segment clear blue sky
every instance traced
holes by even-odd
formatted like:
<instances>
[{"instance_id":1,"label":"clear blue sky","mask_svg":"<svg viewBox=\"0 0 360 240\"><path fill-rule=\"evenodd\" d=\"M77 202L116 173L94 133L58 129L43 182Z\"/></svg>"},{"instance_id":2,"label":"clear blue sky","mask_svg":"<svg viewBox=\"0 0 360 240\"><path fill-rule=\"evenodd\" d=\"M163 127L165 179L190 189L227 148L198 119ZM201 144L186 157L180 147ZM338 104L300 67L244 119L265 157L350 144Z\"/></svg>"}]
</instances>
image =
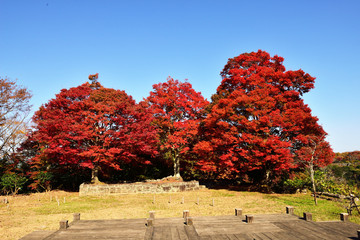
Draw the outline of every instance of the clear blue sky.
<instances>
[{"instance_id":1,"label":"clear blue sky","mask_svg":"<svg viewBox=\"0 0 360 240\"><path fill-rule=\"evenodd\" d=\"M30 89L33 95L32 102L34 111L54 97L63 88L75 87L85 82L89 74L99 73L101 83L106 87L124 90L138 101L148 96L153 84L166 81L167 75L180 80L188 79L195 89L209 99L221 81L219 74L228 59L243 53L261 49L285 58L284 64L288 70L302 69L316 78L315 89L303 97L329 135L328 140L336 152L360 150L360 5L359 0L347 1L240 1L186 1L133 1L109 0L104 1L76 0L0 0L0 76L18 79L18 83Z\"/></svg>"}]
</instances>

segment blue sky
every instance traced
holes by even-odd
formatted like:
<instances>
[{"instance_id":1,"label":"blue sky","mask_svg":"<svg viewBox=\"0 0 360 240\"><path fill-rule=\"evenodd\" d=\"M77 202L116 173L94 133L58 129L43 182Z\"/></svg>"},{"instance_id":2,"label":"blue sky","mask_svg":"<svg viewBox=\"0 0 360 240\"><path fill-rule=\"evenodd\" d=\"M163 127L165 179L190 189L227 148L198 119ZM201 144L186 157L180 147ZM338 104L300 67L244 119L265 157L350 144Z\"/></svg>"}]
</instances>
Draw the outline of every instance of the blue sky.
<instances>
[{"instance_id":1,"label":"blue sky","mask_svg":"<svg viewBox=\"0 0 360 240\"><path fill-rule=\"evenodd\" d=\"M328 140L336 152L360 150L360 90L360 1L265 1L193 1L132 1L110 0L103 1L61 0L0 0L0 76L18 80L18 84L29 88L34 96L31 101L34 112L43 104L47 102L63 89L77 86L85 82L89 74L98 73L100 82L106 87L124 90L138 101L148 96L153 84L166 81L168 76L181 80L188 79L195 89L209 99L221 81L219 74L228 59L243 53L262 49L273 55L277 54L285 58L284 65L289 70L301 69L317 78L315 88L303 97L328 133Z\"/></svg>"}]
</instances>

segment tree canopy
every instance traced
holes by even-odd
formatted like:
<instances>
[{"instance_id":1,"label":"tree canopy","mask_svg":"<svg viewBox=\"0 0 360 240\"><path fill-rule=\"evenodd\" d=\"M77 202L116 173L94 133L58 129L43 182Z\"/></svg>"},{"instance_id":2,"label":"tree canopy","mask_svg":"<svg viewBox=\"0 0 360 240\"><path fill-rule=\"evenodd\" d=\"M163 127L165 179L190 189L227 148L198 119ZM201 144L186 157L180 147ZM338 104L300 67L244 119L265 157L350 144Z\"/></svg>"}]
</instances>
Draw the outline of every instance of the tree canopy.
<instances>
[{"instance_id":1,"label":"tree canopy","mask_svg":"<svg viewBox=\"0 0 360 240\"><path fill-rule=\"evenodd\" d=\"M98 83L94 84L86 83L82 85L68 90L64 89L53 99L39 109L35 114L33 120L36 126L29 140L36 143L38 150L32 160L32 164L38 168L45 167L49 169L60 165L92 169L92 182L98 181L96 173L103 168L112 168L120 171L122 163L145 164L150 164L149 160L142 156L152 156L157 154L155 147L156 141L155 129L150 125L151 117L145 108L136 104L134 100L123 91L105 88Z\"/></svg>"},{"instance_id":2,"label":"tree canopy","mask_svg":"<svg viewBox=\"0 0 360 240\"><path fill-rule=\"evenodd\" d=\"M173 174L176 178L185 173L186 178L190 178L243 180L270 186L280 177L295 169L308 168L314 181L314 168L332 163L334 154L326 138L327 134L302 97L314 87L315 78L301 70L285 70L282 57L260 50L256 52L246 53L229 59L221 73L222 80L210 102L203 97L200 92L196 92L188 81L182 82L169 77L167 81L155 84L148 97L138 103L123 91L103 87L98 80L99 74L92 74L87 78L91 81L79 86L63 90L39 109L33 116L34 127L27 139L22 145L21 153L14 157L14 166L23 159L29 160L33 186L48 189L54 175L75 179L79 175L84 174L95 183L99 181L98 176L105 178L111 175L118 175L124 169L132 174L122 176L142 175L136 180ZM20 131L26 127L18 123L27 112L30 95L27 90L16 86L15 82L1 79L0 84L1 89L0 142L3 150L6 142L17 140L8 136L15 129ZM19 140L23 135L16 133Z\"/></svg>"},{"instance_id":3,"label":"tree canopy","mask_svg":"<svg viewBox=\"0 0 360 240\"><path fill-rule=\"evenodd\" d=\"M192 147L196 142L198 133L198 129L200 122L203 119L204 109L208 104L208 100L204 99L200 92L196 92L188 82L180 82L169 77L166 82L153 85L153 90L150 95L146 100L150 107L154 116L154 124L157 128L160 142L160 149L164 157L171 160L173 164L174 172L174 177L180 177L180 162L189 158Z\"/></svg>"},{"instance_id":4,"label":"tree canopy","mask_svg":"<svg viewBox=\"0 0 360 240\"><path fill-rule=\"evenodd\" d=\"M221 73L222 81L216 92L212 97L212 101L202 130L203 140L196 145L196 150L202 158L199 162L203 170L216 172L218 177L238 176L253 172L258 180L268 181L281 171L296 167L294 157L296 153L306 142L306 136L311 135L319 136L324 133L322 127L318 125L316 117L312 116L310 108L303 102L302 95L313 88L315 79L301 70L293 71L286 71L283 65L283 58L278 56L271 57L267 52L259 50L259 52L245 53L230 59Z\"/></svg>"}]
</instances>

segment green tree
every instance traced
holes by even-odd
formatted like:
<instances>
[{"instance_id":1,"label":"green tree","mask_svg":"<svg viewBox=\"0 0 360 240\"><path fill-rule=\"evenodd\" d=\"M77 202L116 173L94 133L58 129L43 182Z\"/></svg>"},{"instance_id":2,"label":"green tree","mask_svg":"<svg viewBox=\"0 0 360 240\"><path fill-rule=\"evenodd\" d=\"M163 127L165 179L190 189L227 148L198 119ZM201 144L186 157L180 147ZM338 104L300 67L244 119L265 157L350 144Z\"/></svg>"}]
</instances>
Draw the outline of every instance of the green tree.
<instances>
[{"instance_id":1,"label":"green tree","mask_svg":"<svg viewBox=\"0 0 360 240\"><path fill-rule=\"evenodd\" d=\"M27 178L18 174L14 173L5 173L1 178L0 185L2 186L2 190L8 195L10 193L14 195L16 195L17 194L19 190L21 190L27 181Z\"/></svg>"}]
</instances>

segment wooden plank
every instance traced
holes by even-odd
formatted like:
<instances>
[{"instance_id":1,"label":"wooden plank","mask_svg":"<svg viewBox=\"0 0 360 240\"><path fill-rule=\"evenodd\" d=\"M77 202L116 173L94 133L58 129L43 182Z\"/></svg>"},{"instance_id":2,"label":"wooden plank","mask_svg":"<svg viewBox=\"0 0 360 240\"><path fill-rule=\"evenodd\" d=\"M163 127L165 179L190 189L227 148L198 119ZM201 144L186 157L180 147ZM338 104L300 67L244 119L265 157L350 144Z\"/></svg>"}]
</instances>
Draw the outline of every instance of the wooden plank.
<instances>
[{"instance_id":1,"label":"wooden plank","mask_svg":"<svg viewBox=\"0 0 360 240\"><path fill-rule=\"evenodd\" d=\"M314 224L313 222L299 221L300 222L293 223L291 227L290 231L295 231L299 234L301 234L307 238L310 239L333 239L332 237L323 232L318 230L319 229L314 228ZM283 223L286 224L288 223Z\"/></svg>"},{"instance_id":2,"label":"wooden plank","mask_svg":"<svg viewBox=\"0 0 360 240\"><path fill-rule=\"evenodd\" d=\"M288 225L290 224L286 224L283 222L277 222L279 223L274 223L278 226L285 231L288 232L292 233L296 238L293 239L299 239L308 240L308 237L304 236L304 235L300 230L299 232L295 226Z\"/></svg>"},{"instance_id":3,"label":"wooden plank","mask_svg":"<svg viewBox=\"0 0 360 240\"><path fill-rule=\"evenodd\" d=\"M236 234L234 235L238 238L236 239L245 240L251 240L255 239L253 238L248 234L240 233L242 234Z\"/></svg>"},{"instance_id":4,"label":"wooden plank","mask_svg":"<svg viewBox=\"0 0 360 240\"><path fill-rule=\"evenodd\" d=\"M272 239L265 234L267 233L263 233L259 232L261 233L254 233L255 237L256 235L255 239L267 240L271 240Z\"/></svg>"},{"instance_id":5,"label":"wooden plank","mask_svg":"<svg viewBox=\"0 0 360 240\"><path fill-rule=\"evenodd\" d=\"M211 236L207 235L203 236L202 237L201 235L200 240L211 240ZM192 238L190 238L188 239L192 240Z\"/></svg>"},{"instance_id":6,"label":"wooden plank","mask_svg":"<svg viewBox=\"0 0 360 240\"><path fill-rule=\"evenodd\" d=\"M300 229L309 237L316 237L319 239L329 239L338 240L341 235L340 235L331 229L328 229L327 231L318 226L319 225L315 222L298 221L300 222L293 227L297 227L295 228Z\"/></svg>"},{"instance_id":7,"label":"wooden plank","mask_svg":"<svg viewBox=\"0 0 360 240\"><path fill-rule=\"evenodd\" d=\"M159 236L161 236L161 229L162 231L161 227L155 226L153 228L153 234L151 239L159 239Z\"/></svg>"},{"instance_id":8,"label":"wooden plank","mask_svg":"<svg viewBox=\"0 0 360 240\"><path fill-rule=\"evenodd\" d=\"M35 231L27 235L20 239L21 240L34 240L43 239L55 233L57 231Z\"/></svg>"},{"instance_id":9,"label":"wooden plank","mask_svg":"<svg viewBox=\"0 0 360 240\"><path fill-rule=\"evenodd\" d=\"M265 236L263 237L268 237L266 238L271 240L274 239L280 239L278 238L274 235L278 232L263 232L265 233L261 233Z\"/></svg>"},{"instance_id":10,"label":"wooden plank","mask_svg":"<svg viewBox=\"0 0 360 240\"><path fill-rule=\"evenodd\" d=\"M357 230L360 230L360 226L356 224L349 222L320 222L316 223L317 227L323 231L325 231L331 233L335 235L341 236L345 236L348 238L357 238Z\"/></svg>"},{"instance_id":11,"label":"wooden plank","mask_svg":"<svg viewBox=\"0 0 360 240\"><path fill-rule=\"evenodd\" d=\"M251 224L246 224L240 217L232 216L204 217L193 217L194 226L185 226L183 218L168 218L156 219L153 227L145 227L145 219L96 220L82 220L74 222L67 230L51 232L44 238L38 233L34 232L33 235L39 234L38 239L54 240L75 239L79 240L92 239L144 239L148 240L152 239L171 240L194 240L206 239L211 240L218 239L237 240L241 239L250 240L256 239L259 240L280 239L284 240L291 239L325 239L329 240L352 239L357 239L357 230L360 229L360 225L349 222L308 222L301 220L297 216L282 214L271 214L267 215L255 215L255 221ZM23 240L32 240L31 234L24 237Z\"/></svg>"},{"instance_id":12,"label":"wooden plank","mask_svg":"<svg viewBox=\"0 0 360 240\"><path fill-rule=\"evenodd\" d=\"M179 239L179 236L177 227L174 227L170 228L170 239Z\"/></svg>"},{"instance_id":13,"label":"wooden plank","mask_svg":"<svg viewBox=\"0 0 360 240\"><path fill-rule=\"evenodd\" d=\"M282 228L288 232L289 232L293 233L296 237L306 239L329 239L338 240L338 235L324 231L317 227L315 222L309 222L301 220L297 222L287 222L289 223L284 222L278 223L274 223L277 225L281 225L281 229Z\"/></svg>"},{"instance_id":14,"label":"wooden plank","mask_svg":"<svg viewBox=\"0 0 360 240\"><path fill-rule=\"evenodd\" d=\"M145 234L144 240L149 240L153 238L154 228L152 227L147 227Z\"/></svg>"},{"instance_id":15,"label":"wooden plank","mask_svg":"<svg viewBox=\"0 0 360 240\"><path fill-rule=\"evenodd\" d=\"M236 238L238 237L234 234L228 234L226 235L229 240L239 240L239 238Z\"/></svg>"},{"instance_id":16,"label":"wooden plank","mask_svg":"<svg viewBox=\"0 0 360 240\"><path fill-rule=\"evenodd\" d=\"M178 239L183 240L187 240L189 239L185 228L186 228L186 226L182 226L177 228L178 229L178 233L179 237ZM197 234L196 235L197 237Z\"/></svg>"},{"instance_id":17,"label":"wooden plank","mask_svg":"<svg viewBox=\"0 0 360 240\"><path fill-rule=\"evenodd\" d=\"M297 236L290 232L280 231L282 232L276 232L272 233L274 237L273 239L289 240L297 239Z\"/></svg>"},{"instance_id":18,"label":"wooden plank","mask_svg":"<svg viewBox=\"0 0 360 240\"><path fill-rule=\"evenodd\" d=\"M195 227L197 232L198 232L199 236L205 235L224 234L237 234L242 233L261 232L265 232L282 231L279 227L272 223L260 223L246 224L238 225L229 223L223 224L219 223L217 224L211 223L213 224L208 224L202 223L204 224L194 224Z\"/></svg>"},{"instance_id":19,"label":"wooden plank","mask_svg":"<svg viewBox=\"0 0 360 240\"><path fill-rule=\"evenodd\" d=\"M261 233L251 233L253 234L248 234L253 238L251 239L261 240L265 240L260 236L262 235L258 235Z\"/></svg>"},{"instance_id":20,"label":"wooden plank","mask_svg":"<svg viewBox=\"0 0 360 240\"><path fill-rule=\"evenodd\" d=\"M190 226L184 226L184 229L189 240L190 239L192 240L192 239L196 240L200 239L198 234L194 226L194 225Z\"/></svg>"},{"instance_id":21,"label":"wooden plank","mask_svg":"<svg viewBox=\"0 0 360 240\"><path fill-rule=\"evenodd\" d=\"M171 236L171 232L172 230L170 229L174 229L176 232L176 226L169 226L171 227L164 228L163 238L161 239L166 240L172 239Z\"/></svg>"}]
</instances>

